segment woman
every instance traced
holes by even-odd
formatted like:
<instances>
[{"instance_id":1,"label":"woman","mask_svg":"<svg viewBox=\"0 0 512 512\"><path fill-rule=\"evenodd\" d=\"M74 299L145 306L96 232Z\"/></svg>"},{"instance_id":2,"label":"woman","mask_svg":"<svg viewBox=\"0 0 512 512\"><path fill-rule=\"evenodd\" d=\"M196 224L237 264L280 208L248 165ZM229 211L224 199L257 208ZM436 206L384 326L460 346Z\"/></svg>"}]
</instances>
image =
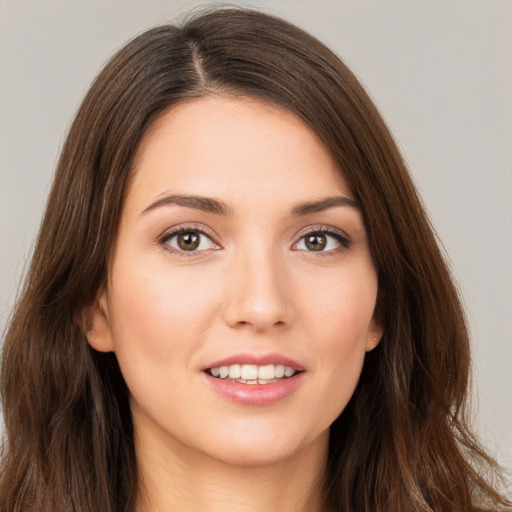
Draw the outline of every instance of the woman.
<instances>
[{"instance_id":1,"label":"woman","mask_svg":"<svg viewBox=\"0 0 512 512\"><path fill-rule=\"evenodd\" d=\"M63 148L29 274L5 340L2 373L2 388L6 433L0 491L1 511L303 510L312 511L458 511L506 509L509 504L482 475L496 466L475 441L466 424L465 407L469 366L468 337L459 299L405 166L386 127L364 90L344 64L319 42L286 22L249 10L217 10L194 18L181 27L163 26L144 33L121 50L101 72L82 103Z\"/></svg>"}]
</instances>

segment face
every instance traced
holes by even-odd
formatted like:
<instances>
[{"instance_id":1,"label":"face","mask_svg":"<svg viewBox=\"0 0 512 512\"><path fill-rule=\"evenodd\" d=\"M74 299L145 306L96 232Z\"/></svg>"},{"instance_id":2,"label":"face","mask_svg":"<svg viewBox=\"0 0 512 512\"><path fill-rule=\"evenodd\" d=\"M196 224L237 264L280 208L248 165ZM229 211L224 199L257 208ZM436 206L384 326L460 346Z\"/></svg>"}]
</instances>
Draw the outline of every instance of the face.
<instances>
[{"instance_id":1,"label":"face","mask_svg":"<svg viewBox=\"0 0 512 512\"><path fill-rule=\"evenodd\" d=\"M358 381L366 351L376 347L382 332L373 315L377 292L377 277L370 255L361 211L329 153L310 130L290 112L259 101L211 95L173 107L154 123L141 143L122 214L108 282L95 307L89 341L96 350L115 352L130 392L135 431L139 438L152 439L163 446L206 455L217 460L237 464L265 464L284 459L313 446L326 446L329 426L346 406Z\"/></svg>"}]
</instances>

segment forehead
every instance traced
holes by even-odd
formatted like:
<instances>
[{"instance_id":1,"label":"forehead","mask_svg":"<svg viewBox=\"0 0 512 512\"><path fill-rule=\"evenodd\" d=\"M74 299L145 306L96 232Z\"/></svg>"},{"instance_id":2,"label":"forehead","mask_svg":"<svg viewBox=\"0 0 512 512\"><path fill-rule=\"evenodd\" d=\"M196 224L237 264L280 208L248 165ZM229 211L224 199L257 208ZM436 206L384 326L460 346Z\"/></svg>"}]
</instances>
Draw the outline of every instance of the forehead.
<instances>
[{"instance_id":1,"label":"forehead","mask_svg":"<svg viewBox=\"0 0 512 512\"><path fill-rule=\"evenodd\" d=\"M303 200L303 195L324 196L329 193L341 193L352 196L348 186L331 154L309 127L293 113L285 109L257 99L244 97L232 97L212 94L205 97L186 101L170 108L153 123L143 137L134 163L132 180L127 196L144 193L154 196L169 190L180 192L192 192L206 196L224 196L233 198L249 194L254 200L268 192L280 192L282 200L291 199Z\"/></svg>"}]
</instances>

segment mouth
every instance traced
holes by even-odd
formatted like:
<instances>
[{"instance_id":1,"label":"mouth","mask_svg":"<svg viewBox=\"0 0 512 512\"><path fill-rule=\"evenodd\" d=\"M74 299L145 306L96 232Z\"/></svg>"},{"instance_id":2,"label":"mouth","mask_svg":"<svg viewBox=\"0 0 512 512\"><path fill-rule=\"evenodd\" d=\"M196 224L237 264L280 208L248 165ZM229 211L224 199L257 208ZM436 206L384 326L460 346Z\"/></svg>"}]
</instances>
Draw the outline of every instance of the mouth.
<instances>
[{"instance_id":1,"label":"mouth","mask_svg":"<svg viewBox=\"0 0 512 512\"><path fill-rule=\"evenodd\" d=\"M257 385L255 384L263 385L270 384L291 378L302 371L282 364L268 364L264 365L246 364L240 364L236 363L234 364L217 366L205 369L205 373L214 378L226 381L242 384Z\"/></svg>"},{"instance_id":2,"label":"mouth","mask_svg":"<svg viewBox=\"0 0 512 512\"><path fill-rule=\"evenodd\" d=\"M306 372L306 368L296 361L281 354L271 352L263 354L247 353L234 354L223 359L213 362L201 369L208 387L224 399L242 406L269 406L278 403L294 394L302 385Z\"/></svg>"}]
</instances>

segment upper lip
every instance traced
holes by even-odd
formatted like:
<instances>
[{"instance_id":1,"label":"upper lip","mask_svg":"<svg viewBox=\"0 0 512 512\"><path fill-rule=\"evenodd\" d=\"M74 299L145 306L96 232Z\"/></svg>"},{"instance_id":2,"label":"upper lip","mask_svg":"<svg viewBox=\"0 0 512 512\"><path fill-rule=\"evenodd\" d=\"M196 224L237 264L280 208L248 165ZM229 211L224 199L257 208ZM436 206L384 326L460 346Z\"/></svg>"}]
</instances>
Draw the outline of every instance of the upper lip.
<instances>
[{"instance_id":1,"label":"upper lip","mask_svg":"<svg viewBox=\"0 0 512 512\"><path fill-rule=\"evenodd\" d=\"M202 368L203 371L212 368L217 368L223 366L228 366L236 364L245 364L261 366L272 364L277 365L279 364L290 367L297 371L303 371L306 369L300 363L288 357L275 353L256 354L244 353L239 353L213 362Z\"/></svg>"}]
</instances>

